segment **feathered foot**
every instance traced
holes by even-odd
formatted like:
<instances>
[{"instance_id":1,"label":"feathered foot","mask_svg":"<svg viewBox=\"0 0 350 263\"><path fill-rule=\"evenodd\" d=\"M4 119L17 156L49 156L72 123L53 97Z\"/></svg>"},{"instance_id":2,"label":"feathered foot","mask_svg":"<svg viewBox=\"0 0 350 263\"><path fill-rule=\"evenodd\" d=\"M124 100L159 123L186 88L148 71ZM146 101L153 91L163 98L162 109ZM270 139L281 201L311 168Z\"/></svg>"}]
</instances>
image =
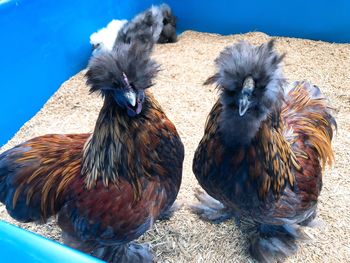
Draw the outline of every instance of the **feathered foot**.
<instances>
[{"instance_id":1,"label":"feathered foot","mask_svg":"<svg viewBox=\"0 0 350 263\"><path fill-rule=\"evenodd\" d=\"M147 245L142 245L134 243L128 243L123 245L117 246L106 246L102 247L98 242L94 241L89 242L85 241L84 242L75 237L64 232L62 232L62 237L65 244L71 247L98 258L105 261L112 263L118 262L123 263L153 263L153 253Z\"/></svg>"},{"instance_id":2,"label":"feathered foot","mask_svg":"<svg viewBox=\"0 0 350 263\"><path fill-rule=\"evenodd\" d=\"M325 227L326 223L320 219L318 217L316 220L317 213L316 209L308 218L303 221L299 223L299 225L311 228L321 228Z\"/></svg>"},{"instance_id":3,"label":"feathered foot","mask_svg":"<svg viewBox=\"0 0 350 263\"><path fill-rule=\"evenodd\" d=\"M196 189L195 193L195 197L197 198L200 203L196 204L190 206L193 212L197 214L201 219L217 224L221 223L230 219L234 217L236 219L234 212L229 209L222 204L222 203L217 200L213 198L203 191L199 189Z\"/></svg>"},{"instance_id":4,"label":"feathered foot","mask_svg":"<svg viewBox=\"0 0 350 263\"><path fill-rule=\"evenodd\" d=\"M82 241L78 238L63 231L62 234L63 243L68 246L75 249L85 253L87 254L91 254L91 250L92 251L96 248L98 244L94 241L89 242L87 241Z\"/></svg>"},{"instance_id":5,"label":"feathered foot","mask_svg":"<svg viewBox=\"0 0 350 263\"><path fill-rule=\"evenodd\" d=\"M142 245L134 243L128 243L128 244L117 246L108 246L97 249L93 251L92 256L96 257L108 262L113 263L153 263L153 253L147 245Z\"/></svg>"},{"instance_id":6,"label":"feathered foot","mask_svg":"<svg viewBox=\"0 0 350 263\"><path fill-rule=\"evenodd\" d=\"M307 218L303 221L299 223L299 225L304 226L312 226L312 223L316 217L317 213L317 212L315 209L314 212Z\"/></svg>"},{"instance_id":7,"label":"feathered foot","mask_svg":"<svg viewBox=\"0 0 350 263\"><path fill-rule=\"evenodd\" d=\"M176 201L169 209L163 212L158 216L157 220L163 221L164 220L168 220L173 216L176 211L180 210L183 205L183 203Z\"/></svg>"},{"instance_id":8,"label":"feathered foot","mask_svg":"<svg viewBox=\"0 0 350 263\"><path fill-rule=\"evenodd\" d=\"M278 225L277 226L260 224L262 225L259 225L256 233L254 233L250 239L250 253L257 261L262 262L269 262L280 261L296 252L298 247L296 241L299 240L305 240L306 236L298 226L294 225Z\"/></svg>"}]
</instances>

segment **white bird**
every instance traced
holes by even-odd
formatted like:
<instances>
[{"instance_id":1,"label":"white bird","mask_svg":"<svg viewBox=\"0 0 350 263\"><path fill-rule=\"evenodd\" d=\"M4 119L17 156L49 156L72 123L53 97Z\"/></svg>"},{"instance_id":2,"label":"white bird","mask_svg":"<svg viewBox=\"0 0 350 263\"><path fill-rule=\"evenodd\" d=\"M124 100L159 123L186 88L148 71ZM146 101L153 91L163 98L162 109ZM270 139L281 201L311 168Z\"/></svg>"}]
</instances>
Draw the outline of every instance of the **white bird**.
<instances>
[{"instance_id":1,"label":"white bird","mask_svg":"<svg viewBox=\"0 0 350 263\"><path fill-rule=\"evenodd\" d=\"M109 22L107 26L101 29L94 33L90 36L90 42L94 49L94 53L97 50L111 51L119 31L127 22L127 20L117 20L115 19L110 22Z\"/></svg>"}]
</instances>

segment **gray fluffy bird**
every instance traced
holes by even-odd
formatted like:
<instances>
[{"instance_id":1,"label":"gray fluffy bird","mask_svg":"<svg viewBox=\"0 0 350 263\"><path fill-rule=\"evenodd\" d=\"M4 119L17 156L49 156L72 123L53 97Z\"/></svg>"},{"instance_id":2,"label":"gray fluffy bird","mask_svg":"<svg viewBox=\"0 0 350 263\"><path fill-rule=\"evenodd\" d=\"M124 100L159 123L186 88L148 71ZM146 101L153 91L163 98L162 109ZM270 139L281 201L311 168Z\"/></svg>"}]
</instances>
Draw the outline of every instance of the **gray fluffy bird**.
<instances>
[{"instance_id":1,"label":"gray fluffy bird","mask_svg":"<svg viewBox=\"0 0 350 263\"><path fill-rule=\"evenodd\" d=\"M150 43L152 48L154 43L172 43L177 41L176 28L176 18L173 14L171 9L166 3L159 6L152 6L136 16L130 21L124 20L112 20L106 27L91 35L90 40L95 52L100 50L109 51L116 45L121 42L126 43L137 40L146 43Z\"/></svg>"},{"instance_id":2,"label":"gray fluffy bird","mask_svg":"<svg viewBox=\"0 0 350 263\"><path fill-rule=\"evenodd\" d=\"M127 43L131 41L136 39L144 42L161 43L176 42L176 19L173 14L169 6L165 4L158 6L153 6L145 11L141 13L136 16L129 22L124 25L119 32L116 41L116 43L121 41Z\"/></svg>"}]
</instances>

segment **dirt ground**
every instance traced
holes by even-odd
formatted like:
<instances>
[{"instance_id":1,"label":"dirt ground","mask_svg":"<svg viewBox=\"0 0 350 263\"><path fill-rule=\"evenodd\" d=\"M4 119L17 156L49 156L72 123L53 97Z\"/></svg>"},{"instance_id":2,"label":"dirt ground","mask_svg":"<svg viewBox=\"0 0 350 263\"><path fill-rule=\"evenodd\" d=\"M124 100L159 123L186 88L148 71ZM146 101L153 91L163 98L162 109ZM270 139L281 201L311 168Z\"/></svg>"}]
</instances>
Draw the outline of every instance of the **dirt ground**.
<instances>
[{"instance_id":1,"label":"dirt ground","mask_svg":"<svg viewBox=\"0 0 350 263\"><path fill-rule=\"evenodd\" d=\"M270 37L262 33L255 32L242 35L225 36L187 31L179 37L179 41L175 44L157 45L154 54L155 59L163 66L152 90L168 116L175 124L181 136L186 152L183 174L183 182L179 197L186 205L169 221L159 222L140 241L151 244L159 262L247 262L252 261L247 252L247 234L232 221L225 222L219 225L213 225L200 220L188 210L187 205L194 201L193 191L198 185L191 169L193 154L202 136L206 117L217 98L217 93L214 87L205 87L201 85L214 71L214 60L223 48L243 39L257 45L267 41ZM276 47L279 52L287 52L283 70L290 81L306 79L319 86L334 107L338 125L338 132L333 142L336 159L335 166L326 170L323 189L319 201L318 227L305 229L312 238L310 242L301 244L299 251L286 262L347 262L350 257L350 179L349 175L350 153L350 44L334 44L318 41L277 37ZM64 83L39 112L19 130L12 140L1 149L2 151L35 136L51 133L75 133L92 131L101 103L101 98L89 94L83 76L83 71ZM0 204L0 218L60 242L60 232L55 225L54 219L46 225L18 224L8 216L4 207Z\"/></svg>"}]
</instances>

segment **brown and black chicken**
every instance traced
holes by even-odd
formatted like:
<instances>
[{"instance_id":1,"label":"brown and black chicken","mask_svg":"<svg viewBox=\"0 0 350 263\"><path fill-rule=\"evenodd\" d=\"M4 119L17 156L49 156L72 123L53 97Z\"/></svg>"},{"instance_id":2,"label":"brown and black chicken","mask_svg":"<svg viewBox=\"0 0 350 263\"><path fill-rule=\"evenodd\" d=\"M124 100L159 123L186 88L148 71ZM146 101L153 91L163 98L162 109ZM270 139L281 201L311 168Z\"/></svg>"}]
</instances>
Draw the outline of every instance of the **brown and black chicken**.
<instances>
[{"instance_id":1,"label":"brown and black chicken","mask_svg":"<svg viewBox=\"0 0 350 263\"><path fill-rule=\"evenodd\" d=\"M193 206L195 212L205 219L216 222L220 222L231 217L245 218L257 224L257 231L251 236L250 251L253 257L262 262L268 262L285 257L297 251L296 239L303 236L298 225L307 225L316 215L317 200L322 186L322 172L326 163L332 164L333 156L331 141L336 123L326 99L318 88L306 81L287 84L282 73L280 64L283 58L273 50L274 42L269 42L257 47L244 42L240 42L224 49L216 60L218 72L208 79L204 85L215 84L220 92L220 98L213 107L207 119L204 135L195 153L193 164L193 171L200 184L209 195L199 191L196 194L201 203Z\"/></svg>"},{"instance_id":2,"label":"brown and black chicken","mask_svg":"<svg viewBox=\"0 0 350 263\"><path fill-rule=\"evenodd\" d=\"M25 142L5 152L0 155L0 201L5 204L8 212L15 219L22 222L46 222L49 217L57 215L58 224L62 230L65 244L110 262L152 262L152 254L149 248L130 242L145 233L159 216L167 211L175 201L181 183L184 148L176 129L154 98L146 89L153 85L153 79L158 71L158 65L149 57L151 49L145 45L132 41L128 44L120 44L111 52L100 52L90 60L86 76L90 91L100 93L105 100L92 134L53 134L38 137Z\"/></svg>"}]
</instances>

